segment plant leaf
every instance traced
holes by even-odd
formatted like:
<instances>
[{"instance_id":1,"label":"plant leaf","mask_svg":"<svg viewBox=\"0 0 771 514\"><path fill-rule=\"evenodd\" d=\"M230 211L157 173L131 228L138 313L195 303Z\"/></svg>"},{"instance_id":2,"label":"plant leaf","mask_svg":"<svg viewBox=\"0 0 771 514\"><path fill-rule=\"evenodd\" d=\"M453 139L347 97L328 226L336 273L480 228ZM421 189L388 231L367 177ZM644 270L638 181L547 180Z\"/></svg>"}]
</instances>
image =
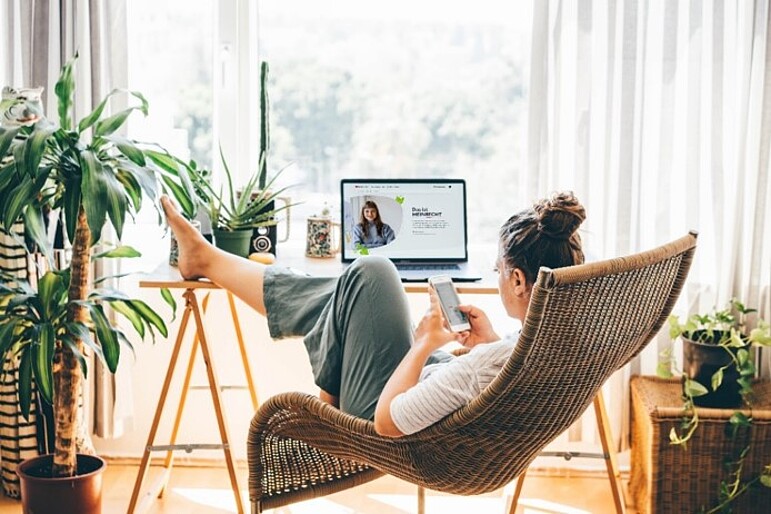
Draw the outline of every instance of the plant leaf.
<instances>
[{"instance_id":1,"label":"plant leaf","mask_svg":"<svg viewBox=\"0 0 771 514\"><path fill-rule=\"evenodd\" d=\"M120 355L120 346L117 339L117 335L107 318L101 305L91 305L90 310L94 323L97 336L104 355L105 362L111 373L116 373Z\"/></svg>"},{"instance_id":2,"label":"plant leaf","mask_svg":"<svg viewBox=\"0 0 771 514\"><path fill-rule=\"evenodd\" d=\"M70 179L65 182L63 198L63 205L64 215L68 238L70 243L73 243L76 231L79 211L81 204L81 183L79 179Z\"/></svg>"},{"instance_id":3,"label":"plant leaf","mask_svg":"<svg viewBox=\"0 0 771 514\"><path fill-rule=\"evenodd\" d=\"M72 105L72 96L74 89L73 66L78 57L77 51L73 58L64 65L62 69L58 80L55 86L54 90L58 100L58 106L59 124L63 130L70 130L72 127L72 121L69 116L69 112Z\"/></svg>"},{"instance_id":4,"label":"plant leaf","mask_svg":"<svg viewBox=\"0 0 771 514\"><path fill-rule=\"evenodd\" d=\"M112 309L123 316L130 321L135 330L144 341L145 329L143 318L134 310L127 305L124 301L117 300L109 302Z\"/></svg>"},{"instance_id":5,"label":"plant leaf","mask_svg":"<svg viewBox=\"0 0 771 514\"><path fill-rule=\"evenodd\" d=\"M39 342L33 342L31 346L33 370L38 390L45 401L50 404L53 402L53 381L52 362L54 351L55 334L53 326L49 323L44 323L38 327Z\"/></svg>"},{"instance_id":6,"label":"plant leaf","mask_svg":"<svg viewBox=\"0 0 771 514\"><path fill-rule=\"evenodd\" d=\"M0 160L2 160L11 147L13 141L16 136L20 130L20 127L6 129L0 127Z\"/></svg>"},{"instance_id":7,"label":"plant leaf","mask_svg":"<svg viewBox=\"0 0 771 514\"><path fill-rule=\"evenodd\" d=\"M82 151L80 155L83 174L81 184L82 203L85 210L89 227L91 231L91 241L92 245L96 244L101 238L101 231L107 218L108 198L107 186L105 184L103 178L104 174L101 164L92 150L87 149Z\"/></svg>"},{"instance_id":8,"label":"plant leaf","mask_svg":"<svg viewBox=\"0 0 771 514\"><path fill-rule=\"evenodd\" d=\"M48 261L50 268L53 268L53 249L51 244L48 239L45 224L41 210L36 205L28 205L23 214L24 225L25 231L29 238L36 243Z\"/></svg>"},{"instance_id":9,"label":"plant leaf","mask_svg":"<svg viewBox=\"0 0 771 514\"><path fill-rule=\"evenodd\" d=\"M168 288L161 288L160 292L162 297L165 301L171 308L173 313L172 322L176 319L176 311L177 305L175 300L172 294Z\"/></svg>"},{"instance_id":10,"label":"plant leaf","mask_svg":"<svg viewBox=\"0 0 771 514\"><path fill-rule=\"evenodd\" d=\"M32 381L31 356L29 351L23 351L21 355L18 372L18 399L21 413L25 420L29 420L30 407L31 403L32 385Z\"/></svg>"},{"instance_id":11,"label":"plant leaf","mask_svg":"<svg viewBox=\"0 0 771 514\"><path fill-rule=\"evenodd\" d=\"M711 377L711 382L712 390L715 391L719 388L722 383L723 379L723 368L719 368Z\"/></svg>"},{"instance_id":12,"label":"plant leaf","mask_svg":"<svg viewBox=\"0 0 771 514\"><path fill-rule=\"evenodd\" d=\"M98 254L93 257L94 259L103 258L130 258L141 257L142 254L134 248L130 246L126 245L122 245L112 249Z\"/></svg>"},{"instance_id":13,"label":"plant leaf","mask_svg":"<svg viewBox=\"0 0 771 514\"><path fill-rule=\"evenodd\" d=\"M694 397L702 396L709 393L708 389L700 383L696 381L686 377L685 380L684 385L686 392L689 396Z\"/></svg>"},{"instance_id":14,"label":"plant leaf","mask_svg":"<svg viewBox=\"0 0 771 514\"><path fill-rule=\"evenodd\" d=\"M164 337L168 337L168 330L162 318L144 302L140 300L131 300L126 303L148 322L148 325L154 325Z\"/></svg>"},{"instance_id":15,"label":"plant leaf","mask_svg":"<svg viewBox=\"0 0 771 514\"><path fill-rule=\"evenodd\" d=\"M671 369L671 363L668 361L664 362L659 362L657 365L657 376L664 378L671 378L673 375Z\"/></svg>"}]
</instances>

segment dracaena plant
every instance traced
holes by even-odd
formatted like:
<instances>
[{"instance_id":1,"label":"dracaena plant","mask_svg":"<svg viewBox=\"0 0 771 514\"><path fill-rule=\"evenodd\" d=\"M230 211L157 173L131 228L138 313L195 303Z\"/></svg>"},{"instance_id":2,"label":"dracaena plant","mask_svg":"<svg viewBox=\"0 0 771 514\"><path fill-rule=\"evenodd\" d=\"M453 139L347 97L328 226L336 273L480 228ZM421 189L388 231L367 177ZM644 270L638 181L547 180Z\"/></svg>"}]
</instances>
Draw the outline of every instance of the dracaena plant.
<instances>
[{"instance_id":1,"label":"dracaena plant","mask_svg":"<svg viewBox=\"0 0 771 514\"><path fill-rule=\"evenodd\" d=\"M74 66L77 55L63 67L55 88L59 125L42 118L30 127L18 127L0 131L0 223L7 230L19 219L23 220L27 237L47 256L52 270L52 251L47 239L43 213L60 209L71 246L71 262L68 270L46 273L35 290L26 285L2 286L6 306L0 309L1 346L4 352L18 352L21 356L22 373L34 376L44 399L52 402L55 415L55 447L53 476L73 476L76 471L75 431L84 364L82 358L85 347L91 347L113 371L118 362L120 343L129 341L111 322L103 310L106 303L125 316L140 335L153 326L166 336L166 328L160 317L142 302L130 299L116 291L92 290L90 267L93 247L100 242L104 226L109 222L120 239L126 218L139 210L145 194L154 200L158 195L161 170L137 143L116 134L133 112L147 114L148 103L140 93L114 89L90 114L77 121L73 118ZM109 100L116 95L128 95L135 104L115 114L106 114ZM28 380L22 380L19 402L25 410L29 400ZM122 247L105 256L128 256L136 254L133 249ZM95 341L89 336L91 330L99 336ZM164 296L169 302L170 296L166 290Z\"/></svg>"}]
</instances>

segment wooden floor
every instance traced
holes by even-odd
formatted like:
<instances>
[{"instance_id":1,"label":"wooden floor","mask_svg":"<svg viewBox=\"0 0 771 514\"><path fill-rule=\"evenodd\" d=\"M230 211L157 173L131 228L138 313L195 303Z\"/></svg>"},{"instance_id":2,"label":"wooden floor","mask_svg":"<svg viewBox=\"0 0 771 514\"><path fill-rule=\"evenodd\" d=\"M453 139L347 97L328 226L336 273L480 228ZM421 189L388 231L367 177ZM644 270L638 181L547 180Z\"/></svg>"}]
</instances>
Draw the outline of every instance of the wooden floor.
<instances>
[{"instance_id":1,"label":"wooden floor","mask_svg":"<svg viewBox=\"0 0 771 514\"><path fill-rule=\"evenodd\" d=\"M582 476L527 476L517 514L609 514L614 512L608 479ZM359 487L323 498L309 501L274 510L272 514L403 514L416 513L416 487L391 477L384 477ZM220 514L236 512L225 468L191 467L174 467L166 497L154 502L149 513ZM464 513L485 514L489 513L504 514L506 508L505 495L510 489L474 497L451 496L428 491L426 495L426 514ZM136 466L109 464L105 475L103 507L104 514L125 513L128 504L137 470ZM22 509L18 501L0 496L0 514L21 513ZM245 489L247 472L245 468L239 468L239 478L246 509L248 514L248 495ZM150 481L159 474L158 468L151 468Z\"/></svg>"}]
</instances>

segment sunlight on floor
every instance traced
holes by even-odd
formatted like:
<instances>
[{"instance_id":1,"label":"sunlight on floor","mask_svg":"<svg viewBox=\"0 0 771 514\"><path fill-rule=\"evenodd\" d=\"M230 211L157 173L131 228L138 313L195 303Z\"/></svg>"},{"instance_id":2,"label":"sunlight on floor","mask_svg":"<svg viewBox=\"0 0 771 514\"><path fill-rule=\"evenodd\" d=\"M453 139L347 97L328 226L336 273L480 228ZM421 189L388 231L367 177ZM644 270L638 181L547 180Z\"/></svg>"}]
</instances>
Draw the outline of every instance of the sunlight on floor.
<instances>
[{"instance_id":1,"label":"sunlight on floor","mask_svg":"<svg viewBox=\"0 0 771 514\"><path fill-rule=\"evenodd\" d=\"M426 497L426 511L453 514L464 514L470 512L502 512L505 508L503 498L474 497L433 496L429 494ZM233 513L237 512L231 489L197 488L173 488L172 492L200 505L219 509L223 512ZM282 507L279 512L291 514L356 514L355 510L325 498L320 498ZM587 511L538 498L520 498L520 504L524 509L524 514L591 514ZM384 494L371 494L366 496L373 500L408 513L415 512L417 503L416 495ZM242 496L245 507L249 504L247 491L242 491Z\"/></svg>"}]
</instances>

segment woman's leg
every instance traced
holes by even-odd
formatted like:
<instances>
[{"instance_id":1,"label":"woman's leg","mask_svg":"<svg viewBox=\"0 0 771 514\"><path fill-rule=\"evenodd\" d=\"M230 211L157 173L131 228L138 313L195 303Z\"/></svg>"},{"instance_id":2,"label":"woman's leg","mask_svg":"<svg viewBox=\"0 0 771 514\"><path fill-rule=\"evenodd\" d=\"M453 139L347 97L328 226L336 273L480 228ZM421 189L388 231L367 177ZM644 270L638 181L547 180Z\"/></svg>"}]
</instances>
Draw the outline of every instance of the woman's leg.
<instances>
[{"instance_id":1,"label":"woman's leg","mask_svg":"<svg viewBox=\"0 0 771 514\"><path fill-rule=\"evenodd\" d=\"M407 300L396 269L388 259L371 256L360 258L347 268L338 280L318 321L304 339L317 384L323 390L338 397L341 410L366 419L372 419L377 402L384 385L409 349L412 342L412 328Z\"/></svg>"},{"instance_id":2,"label":"woman's leg","mask_svg":"<svg viewBox=\"0 0 771 514\"><path fill-rule=\"evenodd\" d=\"M179 244L180 254L178 267L183 278L207 278L235 295L263 315L266 313L263 295L263 283L266 266L262 264L227 253L213 246L189 223L183 218L169 198L164 196L161 200L168 222Z\"/></svg>"}]
</instances>

